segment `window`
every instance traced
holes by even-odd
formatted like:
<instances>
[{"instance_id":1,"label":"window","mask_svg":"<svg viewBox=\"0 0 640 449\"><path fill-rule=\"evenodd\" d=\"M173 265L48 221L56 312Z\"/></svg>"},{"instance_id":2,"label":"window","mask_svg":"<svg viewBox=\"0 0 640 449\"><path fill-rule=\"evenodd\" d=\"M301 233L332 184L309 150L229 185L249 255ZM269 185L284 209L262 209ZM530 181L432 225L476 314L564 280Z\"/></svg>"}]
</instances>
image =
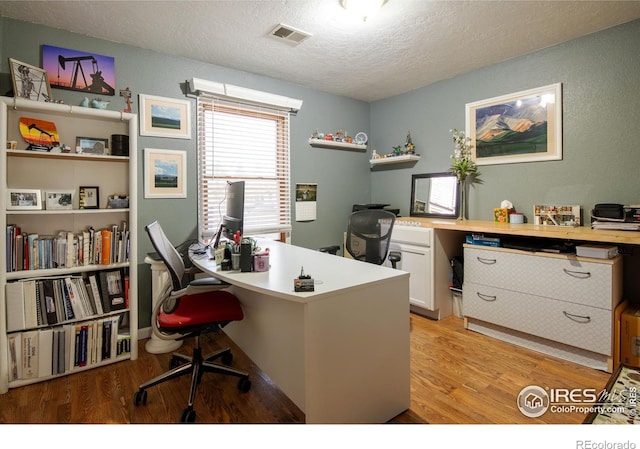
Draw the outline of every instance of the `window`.
<instances>
[{"instance_id":1,"label":"window","mask_svg":"<svg viewBox=\"0 0 640 449\"><path fill-rule=\"evenodd\" d=\"M291 230L289 154L289 112L224 100L199 97L198 102L198 162L199 180L198 184L199 234L204 241L209 240L217 231L225 210L226 182L245 180L244 234L249 235L277 233L283 235Z\"/></svg>"}]
</instances>

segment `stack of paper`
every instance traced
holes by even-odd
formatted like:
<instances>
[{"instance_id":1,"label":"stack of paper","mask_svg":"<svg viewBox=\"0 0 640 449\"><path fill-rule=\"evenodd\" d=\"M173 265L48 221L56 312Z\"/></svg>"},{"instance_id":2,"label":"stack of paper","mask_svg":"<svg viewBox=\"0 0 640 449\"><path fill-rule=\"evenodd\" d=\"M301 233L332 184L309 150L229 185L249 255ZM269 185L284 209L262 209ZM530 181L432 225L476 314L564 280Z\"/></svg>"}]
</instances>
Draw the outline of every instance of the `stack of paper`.
<instances>
[{"instance_id":1,"label":"stack of paper","mask_svg":"<svg viewBox=\"0 0 640 449\"><path fill-rule=\"evenodd\" d=\"M640 223L625 222L617 221L594 221L591 225L593 229L622 230L635 231L640 231Z\"/></svg>"}]
</instances>

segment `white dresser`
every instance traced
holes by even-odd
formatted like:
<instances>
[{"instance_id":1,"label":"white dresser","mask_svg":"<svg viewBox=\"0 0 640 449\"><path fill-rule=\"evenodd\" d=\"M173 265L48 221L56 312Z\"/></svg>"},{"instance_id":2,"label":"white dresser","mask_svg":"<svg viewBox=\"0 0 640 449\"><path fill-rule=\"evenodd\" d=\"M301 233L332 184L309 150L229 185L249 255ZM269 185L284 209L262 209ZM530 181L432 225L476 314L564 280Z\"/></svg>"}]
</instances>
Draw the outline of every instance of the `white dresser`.
<instances>
[{"instance_id":1,"label":"white dresser","mask_svg":"<svg viewBox=\"0 0 640 449\"><path fill-rule=\"evenodd\" d=\"M591 367L611 372L613 368L613 319L615 306L622 300L622 257L607 259L580 258L570 255L535 253L507 249L464 245L464 274L463 298L466 328L542 352Z\"/></svg>"}]
</instances>

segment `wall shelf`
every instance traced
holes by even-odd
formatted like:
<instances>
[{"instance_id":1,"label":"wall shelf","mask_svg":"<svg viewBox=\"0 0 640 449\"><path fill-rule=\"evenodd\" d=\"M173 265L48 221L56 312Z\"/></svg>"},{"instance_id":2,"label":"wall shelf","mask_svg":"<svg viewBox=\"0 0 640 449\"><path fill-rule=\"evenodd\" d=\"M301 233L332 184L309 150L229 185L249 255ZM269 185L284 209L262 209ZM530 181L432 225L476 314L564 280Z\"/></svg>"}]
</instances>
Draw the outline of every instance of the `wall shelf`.
<instances>
[{"instance_id":1,"label":"wall shelf","mask_svg":"<svg viewBox=\"0 0 640 449\"><path fill-rule=\"evenodd\" d=\"M376 165L394 164L410 162L416 162L420 160L420 156L416 155L403 155L399 156L394 156L378 158L376 159L372 159L369 161L372 167Z\"/></svg>"},{"instance_id":2,"label":"wall shelf","mask_svg":"<svg viewBox=\"0 0 640 449\"><path fill-rule=\"evenodd\" d=\"M308 142L311 146L319 148L339 149L361 151L366 151L368 145L364 144L347 143L345 142L331 141L320 139L309 138Z\"/></svg>"}]
</instances>

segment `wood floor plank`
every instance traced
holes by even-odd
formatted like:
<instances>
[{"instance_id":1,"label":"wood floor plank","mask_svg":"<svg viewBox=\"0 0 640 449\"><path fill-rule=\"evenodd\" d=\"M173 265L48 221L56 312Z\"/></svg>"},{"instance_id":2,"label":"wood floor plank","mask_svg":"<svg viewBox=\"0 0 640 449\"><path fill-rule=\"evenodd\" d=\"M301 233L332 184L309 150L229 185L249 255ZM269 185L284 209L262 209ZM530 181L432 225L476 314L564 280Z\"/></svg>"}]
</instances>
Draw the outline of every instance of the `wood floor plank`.
<instances>
[{"instance_id":1,"label":"wood floor plank","mask_svg":"<svg viewBox=\"0 0 640 449\"><path fill-rule=\"evenodd\" d=\"M587 415L578 413L547 413L539 418L532 419L521 414L516 405L517 396L523 387L530 385L552 388L603 388L609 378L609 374L581 366L522 348L464 329L461 318L452 317L439 321L411 314L411 408L390 421L393 423L472 424L547 423L570 424L581 423ZM133 395L140 384L168 369L170 354L148 354L140 341L138 360L119 363L11 390L0 398L0 423L173 423L178 421L187 400L190 379L185 377L149 388L147 405L133 406ZM199 423L303 423L304 415L261 370L223 334L212 338L203 338L203 347L208 350L231 346L234 356L233 365L250 372L252 387L245 395L236 389L238 379L206 373L199 387L194 407ZM188 353L192 347L188 341L178 352Z\"/></svg>"}]
</instances>

